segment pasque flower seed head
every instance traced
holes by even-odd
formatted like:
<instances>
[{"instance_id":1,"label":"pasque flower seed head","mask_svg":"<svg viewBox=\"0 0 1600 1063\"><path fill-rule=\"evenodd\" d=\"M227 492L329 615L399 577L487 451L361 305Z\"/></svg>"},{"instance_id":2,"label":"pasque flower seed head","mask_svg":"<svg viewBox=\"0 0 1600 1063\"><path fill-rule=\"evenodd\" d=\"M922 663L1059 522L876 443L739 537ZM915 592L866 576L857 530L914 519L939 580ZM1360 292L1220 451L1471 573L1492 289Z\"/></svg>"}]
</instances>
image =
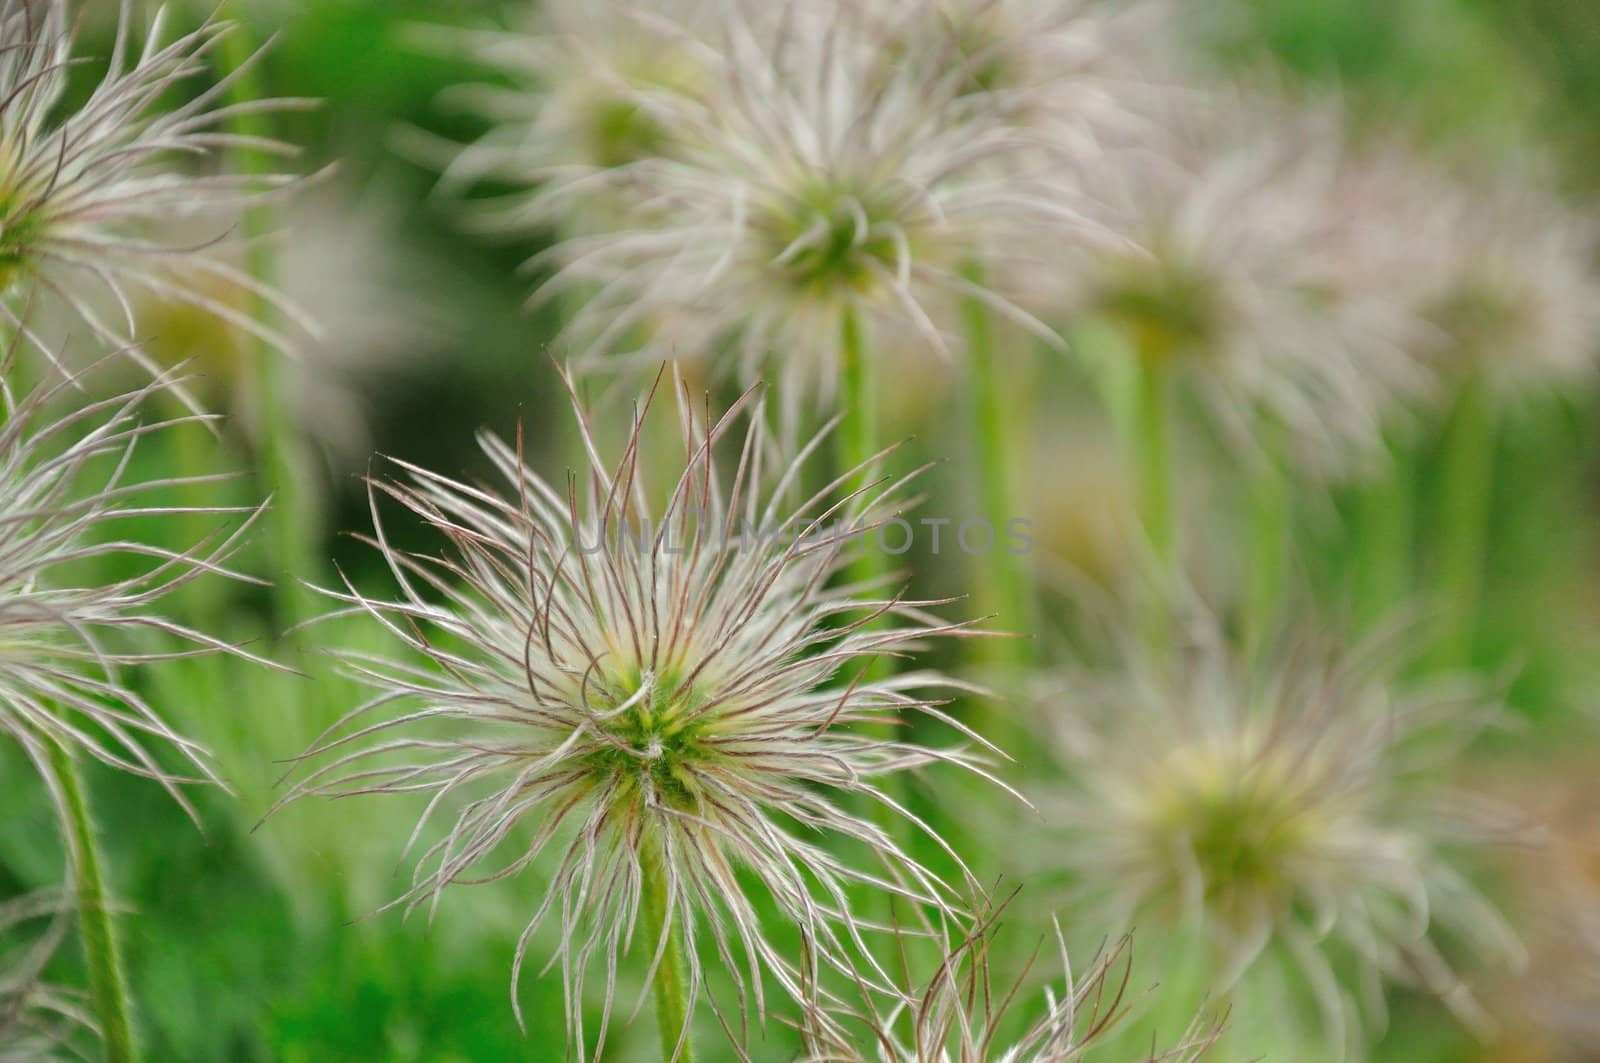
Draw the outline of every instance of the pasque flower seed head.
<instances>
[{"instance_id":1,"label":"pasque flower seed head","mask_svg":"<svg viewBox=\"0 0 1600 1063\"><path fill-rule=\"evenodd\" d=\"M607 464L580 409L589 467L563 494L523 464L517 449L486 435L482 445L505 482L501 490L471 486L404 464L405 482L375 482L373 496L393 499L447 539L449 556L418 556L392 546L380 522L375 539L401 589L399 597L381 600L350 586L336 597L384 623L411 656L346 659L375 695L306 755L321 763L287 795L428 794L414 838L421 839L436 816L450 821L423 853L401 906L433 905L449 885L510 876L539 861L549 877L517 951L517 969L548 916L560 922L549 963L563 969L573 1045L585 1045L583 991L592 965L601 967L606 1001L600 1046L624 955L655 974L666 941L641 930L648 904L688 942L688 984L698 997L713 963L734 979L746 1017L763 1015L763 980L770 976L797 999L815 1000L818 977L828 966L885 981L864 942L871 925L854 910L849 892L858 885L947 911L956 895L859 806L862 801L921 827L881 783L884 776L942 762L982 772L971 733L954 748L937 748L886 734L883 725L916 714L951 723L938 704L955 683L920 670L871 679L865 668L875 656L907 654L928 637L971 633L879 588L830 583L845 562L837 532L881 521L901 483L880 483L837 501L827 491L793 501L810 445L793 463L775 467L760 403L748 392L727 415L714 421L680 401L686 455L680 478L659 510L647 498L638 414L619 462ZM785 955L772 945L749 890L752 880L804 934L806 956ZM733 438L739 417L749 418L729 481L714 454ZM831 836L854 857L820 843Z\"/></svg>"}]
</instances>

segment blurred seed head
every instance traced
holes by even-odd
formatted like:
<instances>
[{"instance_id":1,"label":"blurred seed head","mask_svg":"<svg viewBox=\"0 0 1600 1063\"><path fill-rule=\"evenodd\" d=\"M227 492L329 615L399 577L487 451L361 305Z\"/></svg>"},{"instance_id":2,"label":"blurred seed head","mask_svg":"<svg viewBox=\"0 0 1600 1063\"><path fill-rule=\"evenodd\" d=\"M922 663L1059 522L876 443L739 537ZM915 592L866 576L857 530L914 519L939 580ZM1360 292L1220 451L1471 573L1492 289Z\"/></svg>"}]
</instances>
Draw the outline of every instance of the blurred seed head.
<instances>
[{"instance_id":1,"label":"blurred seed head","mask_svg":"<svg viewBox=\"0 0 1600 1063\"><path fill-rule=\"evenodd\" d=\"M1284 425L1299 468L1339 471L1370 452L1390 411L1427 390L1432 377L1416 354L1428 332L1414 302L1419 283L1407 272L1406 233L1387 192L1393 159L1387 146L1366 145L1349 131L1338 102L1283 100L1263 91L1225 88L1172 100L1154 137L1121 154L1120 162L1088 173L1096 199L1107 204L1106 224L1126 237L1127 249L1067 263L1078 309L1120 325L1137 357L1183 376L1238 444L1255 446L1263 419Z\"/></svg>"},{"instance_id":2,"label":"blurred seed head","mask_svg":"<svg viewBox=\"0 0 1600 1063\"><path fill-rule=\"evenodd\" d=\"M250 655L162 615L163 600L192 581L210 575L241 577L226 567L260 509L170 506L162 497L169 491L210 482L214 477L136 480L130 472L135 453L150 437L199 417L165 421L143 419L142 409L167 382L161 380L132 393L84 402L62 411L58 400L79 394L74 376L14 401L6 394L6 419L0 427L0 732L17 742L46 779L59 806L49 762L51 743L80 751L115 768L156 780L193 814L179 787L186 783L215 781L201 748L169 727L142 695L131 672L147 662L221 650ZM182 553L139 541L138 522L192 519L183 515L216 516L217 531ZM167 767L152 747L167 746L193 773L187 775Z\"/></svg>"},{"instance_id":3,"label":"blurred seed head","mask_svg":"<svg viewBox=\"0 0 1600 1063\"><path fill-rule=\"evenodd\" d=\"M1014 100L998 93L972 92L966 58L936 26L934 9L915 8L916 24L899 9L875 10L850 3L758 5L721 3L702 90L654 111L673 126L672 148L604 169L579 165L568 178L558 175L495 219L500 228L554 225L569 236L531 265L555 269L540 298L571 292L584 300L566 334L580 367L701 356L752 377L771 361L790 394L832 393L848 317L916 337L922 348L950 358L959 346L949 327L953 299L974 298L1043 336L1052 334L1006 294L1012 275L1032 269L1062 242L1094 238L1064 177L1070 151L1013 119ZM566 222L602 198L616 214L609 224L573 234ZM886 62L897 50L916 49L919 62Z\"/></svg>"},{"instance_id":4,"label":"blurred seed head","mask_svg":"<svg viewBox=\"0 0 1600 1063\"><path fill-rule=\"evenodd\" d=\"M572 1045L586 1046L584 988L599 965L606 1001L594 1053L603 1050L620 966L630 959L653 977L662 944L638 927L645 870L658 867L666 882L666 922L686 936L692 997L700 997L709 967L722 966L739 992L738 1019L710 999L729 1033L764 1014L763 980L773 978L794 998L815 1003L819 975L830 967L882 983L847 894L858 885L947 911L955 895L859 807L862 801L921 827L878 783L883 776L942 762L982 772L970 733L958 748L936 748L886 736L884 726L913 715L947 721L937 699L958 686L938 674L915 671L877 680L863 673L875 656L908 654L927 638L968 633L876 588L829 584L845 560L830 530L846 521L876 526L901 484L880 484L853 498L801 497L797 485L812 443L793 464L774 466L761 405L750 392L721 420L695 411L685 391L678 406L686 453L681 476L663 507L648 501L638 415L619 462L605 464L587 418L578 413L590 466L562 493L525 466L515 448L486 435L482 445L506 482L500 490L471 486L401 463L407 481L374 483L374 497L395 501L449 541L448 556L411 555L390 546L380 520L375 540L401 588L400 597L383 601L350 587L335 597L377 618L407 650L396 658L348 655L347 665L375 694L306 754L322 763L285 796L414 793L429 796L413 840L424 838L436 816L452 820L420 856L411 887L394 905L431 907L451 884L502 878L542 861L546 890L519 945L512 984L547 917L561 924L548 966L563 969ZM748 890L751 879L804 934L805 955L785 955L771 944ZM714 454L720 444L737 455L730 486ZM820 837L841 841L853 856L817 844Z\"/></svg>"},{"instance_id":5,"label":"blurred seed head","mask_svg":"<svg viewBox=\"0 0 1600 1063\"><path fill-rule=\"evenodd\" d=\"M1572 205L1561 192L1549 160L1529 152L1493 171L1483 166L1458 168L1450 177L1436 176L1430 187L1434 193L1422 220L1423 247L1433 255L1423 310L1439 335L1429 354L1450 380L1480 373L1499 385L1566 386L1592 378L1600 352L1600 214Z\"/></svg>"},{"instance_id":6,"label":"blurred seed head","mask_svg":"<svg viewBox=\"0 0 1600 1063\"><path fill-rule=\"evenodd\" d=\"M1044 428L1034 457L1028 494L1030 530L1040 557L1034 564L1047 571L1057 570L1066 582L1088 579L1098 587L1118 587L1128 579L1137 558L1138 521L1134 491L1126 466L1126 456L1118 447L1110 426L1092 412L1072 411L1072 415Z\"/></svg>"},{"instance_id":7,"label":"blurred seed head","mask_svg":"<svg viewBox=\"0 0 1600 1063\"><path fill-rule=\"evenodd\" d=\"M1179 72L1187 68L1179 38L1178 9L1163 0L1106 3L1099 0L904 0L897 12L904 25L894 45L884 53L883 63L942 64L959 68L963 82L958 99L968 95L1092 164L1107 145L1138 134L1170 93L1177 91Z\"/></svg>"},{"instance_id":8,"label":"blurred seed head","mask_svg":"<svg viewBox=\"0 0 1600 1063\"><path fill-rule=\"evenodd\" d=\"M650 0L646 2L556 0L541 5L529 25L511 31L452 32L453 46L510 84L462 86L451 93L449 100L493 123L486 135L464 149L452 150L444 172L447 185L467 185L491 178L524 187L548 180L577 180L618 170L642 160L676 153L682 111L699 106L719 75L720 58L710 43L717 32L718 0ZM599 223L611 216L602 194L588 217ZM437 48L440 31L428 28L422 42ZM604 182L590 182L600 194Z\"/></svg>"},{"instance_id":9,"label":"blurred seed head","mask_svg":"<svg viewBox=\"0 0 1600 1063\"><path fill-rule=\"evenodd\" d=\"M1450 790L1446 767L1494 715L1482 701L1457 688L1406 692L1393 685L1394 663L1373 652L1342 654L1307 644L1253 665L1226 646L1215 621L1199 617L1186 644L1158 654L1129 641L1125 669L1074 676L1040 706L1055 732L1066 786L1043 811L1059 839L1049 858L1078 885L1080 901L1102 904L1108 927L1179 925L1200 930L1218 951L1220 970L1214 992L1225 992L1270 952L1298 972L1321 1014L1321 1034L1338 1055L1360 1052L1362 1019L1384 1023L1384 982L1413 985L1438 995L1462 1020L1481 1030L1488 1019L1445 957L1447 947L1491 966L1516 967L1522 951L1504 921L1466 877L1462 862L1488 829L1471 804ZM1339 973L1348 963L1358 972L1359 1002Z\"/></svg>"},{"instance_id":10,"label":"blurred seed head","mask_svg":"<svg viewBox=\"0 0 1600 1063\"><path fill-rule=\"evenodd\" d=\"M272 196L293 179L278 175L238 175L200 167L219 152L241 146L287 156L289 146L234 137L225 127L236 113L283 109L293 101L267 100L224 105L229 79L198 89L230 26L214 18L166 43L164 13L158 13L139 44L129 1L124 0L108 67L81 105L69 106L65 98L69 70L89 58L75 54L66 3L56 0L8 0L0 17L0 297L0 314L53 363L55 346L30 329L28 310L37 300L59 304L94 333L148 363L135 346L133 299L148 292L194 305L278 344L285 340L226 300L214 297L218 283L285 305L245 272L207 252L242 207ZM155 228L176 218L210 216L215 230L197 244L162 242ZM165 110L161 102L180 87L193 92L186 102Z\"/></svg>"}]
</instances>

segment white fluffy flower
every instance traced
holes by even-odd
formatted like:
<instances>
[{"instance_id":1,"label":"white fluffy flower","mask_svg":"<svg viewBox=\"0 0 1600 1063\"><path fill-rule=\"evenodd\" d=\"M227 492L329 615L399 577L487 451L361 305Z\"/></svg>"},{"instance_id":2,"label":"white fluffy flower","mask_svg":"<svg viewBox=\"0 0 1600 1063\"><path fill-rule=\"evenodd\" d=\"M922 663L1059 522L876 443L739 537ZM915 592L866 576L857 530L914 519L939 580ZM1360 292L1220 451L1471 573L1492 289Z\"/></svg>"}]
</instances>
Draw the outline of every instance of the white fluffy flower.
<instances>
[{"instance_id":1,"label":"white fluffy flower","mask_svg":"<svg viewBox=\"0 0 1600 1063\"><path fill-rule=\"evenodd\" d=\"M638 340L642 360L700 356L736 366L747 379L774 362L787 403L807 392L831 393L853 331L874 324L947 357L960 347L948 327L952 301L970 297L1043 336L1052 334L1007 294L1012 278L1037 269L1061 244L1095 238L1072 196L1069 153L1016 119L1008 96L971 90L969 62L953 41L910 28L902 14L840 2L817 7L792 3L754 13L744 5L728 4L708 87L673 113L673 149L575 180L550 182L525 204L525 218L545 222L567 218L604 190L627 204L611 225L565 238L541 260L556 269L542 294L573 293L583 299L566 334L582 367L619 356L618 349ZM890 61L910 47L934 49L916 62Z\"/></svg>"},{"instance_id":2,"label":"white fluffy flower","mask_svg":"<svg viewBox=\"0 0 1600 1063\"><path fill-rule=\"evenodd\" d=\"M414 839L426 836L436 815L453 820L420 857L411 888L396 905L432 905L451 884L501 878L538 864L548 877L517 952L517 970L548 917L560 923L550 960L565 976L572 1046L585 1048L583 987L597 965L607 1000L595 1054L603 1047L619 970L626 956L659 978L675 933L688 943L686 978L691 1001L701 995L708 965L722 966L738 987L744 1020L764 1014L762 983L769 976L795 997L814 1002L819 972L833 966L881 982L848 893L861 886L948 910L953 894L882 826L846 805L861 800L898 819L913 819L880 784L884 776L943 761L981 771L964 748L938 749L886 736L881 726L911 714L946 719L936 700L956 684L925 671L868 679L865 666L878 655L906 653L930 636L963 634L967 626L933 619L916 604L829 582L844 563L835 525L880 519L883 487L836 504L826 492L788 507L804 461L772 471L762 411L749 395L714 425L680 405L687 456L677 485L659 509L647 501L637 418L619 463L606 465L580 412L587 451L586 499L551 488L502 441L486 436L482 445L506 482L500 491L470 486L403 464L408 482L374 485L450 541L449 556L411 555L391 546L381 525L376 539L403 593L388 601L350 590L339 597L383 622L409 655L347 660L375 695L306 755L323 762L285 798L382 792L429 797ZM780 953L761 924L752 883L798 926L808 946L805 956ZM718 441L739 444L729 487L712 454ZM740 414L750 417L742 442L730 438Z\"/></svg>"},{"instance_id":3,"label":"white fluffy flower","mask_svg":"<svg viewBox=\"0 0 1600 1063\"><path fill-rule=\"evenodd\" d=\"M1338 971L1353 963L1369 1019L1382 1024L1384 980L1412 984L1437 994L1467 1021L1482 1020L1476 1004L1446 958L1445 939L1492 963L1514 967L1522 953L1504 922L1465 876L1459 857L1484 834L1467 801L1452 793L1439 768L1478 733L1492 714L1458 689L1404 692L1393 683L1393 662L1373 653L1344 655L1306 648L1254 665L1225 646L1214 619L1197 623L1189 646L1127 651L1127 665L1111 673L1076 675L1042 705L1056 731L1064 787L1043 814L1059 840L1048 859L1076 882L1080 900L1095 902L1107 927L1182 925L1199 930L1216 947L1220 964L1216 992L1225 992L1269 951L1296 968L1321 1010L1323 1034L1337 1054L1357 1044L1362 1012Z\"/></svg>"},{"instance_id":4,"label":"white fluffy flower","mask_svg":"<svg viewBox=\"0 0 1600 1063\"><path fill-rule=\"evenodd\" d=\"M494 123L477 142L455 152L445 171L446 182L467 184L491 177L526 187L547 180L578 180L674 151L677 119L684 108L698 104L719 75L720 58L708 42L715 38L719 0L650 0L644 3L615 0L555 0L542 4L530 26L508 31L455 32L450 35L456 47L484 67L502 73L511 84L463 86L450 93L455 102ZM516 223L521 196L512 196L505 211L491 214L493 221ZM430 42L440 35L430 28Z\"/></svg>"},{"instance_id":5,"label":"white fluffy flower","mask_svg":"<svg viewBox=\"0 0 1600 1063\"><path fill-rule=\"evenodd\" d=\"M1139 357L1177 375L1203 399L1227 431L1242 444L1257 441L1262 417L1285 426L1299 466L1338 468L1363 455L1379 438L1383 419L1397 404L1425 390L1432 379L1417 355L1427 331L1417 311L1422 278L1407 270L1406 235L1395 227L1387 152L1355 142L1337 105L1306 106L1228 92L1170 109L1159 136L1089 177L1098 201L1107 205L1106 225L1125 236L1133 249L1080 258L1066 265L1079 309L1119 323Z\"/></svg>"},{"instance_id":6,"label":"white fluffy flower","mask_svg":"<svg viewBox=\"0 0 1600 1063\"><path fill-rule=\"evenodd\" d=\"M1592 376L1600 357L1600 216L1571 205L1558 189L1549 161L1524 152L1515 163L1489 173L1462 166L1455 177L1438 176L1428 187L1433 194L1420 230L1434 256L1425 275L1430 280L1423 309L1442 334L1432 353L1450 376L1481 372L1497 385L1559 384Z\"/></svg>"},{"instance_id":7,"label":"white fluffy flower","mask_svg":"<svg viewBox=\"0 0 1600 1063\"><path fill-rule=\"evenodd\" d=\"M128 538L130 520L168 519L197 510L158 505L158 492L197 481L175 478L141 482L128 477L129 463L140 440L176 422L141 422L140 408L161 383L131 394L86 403L63 414L50 403L74 391L77 378L68 378L11 404L0 432L0 733L16 741L49 781L50 744L81 751L113 767L159 781L187 809L179 787L186 782L215 781L199 746L173 730L131 684L128 671L146 662L213 650L236 650L160 614L162 598L196 578L212 573L234 576L223 566L242 541L251 520L230 533L220 525L239 510L220 507L201 511L218 515L219 532L179 554ZM99 560L121 562L128 573L112 582L87 584L76 579L82 564ZM187 777L164 766L149 747L152 741L172 748L196 773ZM157 645L147 642L151 632L167 636Z\"/></svg>"},{"instance_id":8,"label":"white fluffy flower","mask_svg":"<svg viewBox=\"0 0 1600 1063\"><path fill-rule=\"evenodd\" d=\"M69 70L79 62L62 0L6 0L0 18L0 318L31 338L46 357L54 361L54 344L38 338L29 327L28 310L40 297L63 305L101 337L128 346L135 335L134 295L145 292L190 303L277 343L283 339L213 293L215 280L275 301L273 294L240 270L208 252L208 243L223 237L242 204L257 201L290 181L287 177L237 175L190 168L233 146L287 153L287 146L236 137L225 130L234 114L285 107L291 101L271 100L221 106L228 80L203 88L171 110L161 109L168 92L191 88L207 71L230 25L217 19L163 44L164 16L158 13L141 48L134 45L130 4L124 0L108 68L81 105L68 106L64 99ZM216 217L221 216L207 242L182 245L160 241L155 228L181 217Z\"/></svg>"},{"instance_id":9,"label":"white fluffy flower","mask_svg":"<svg viewBox=\"0 0 1600 1063\"><path fill-rule=\"evenodd\" d=\"M1011 120L1094 164L1102 147L1138 133L1175 91L1182 66L1176 8L1163 0L904 0L899 13L905 23L903 52L890 54L894 61L958 64L964 81L963 93L984 95Z\"/></svg>"}]
</instances>

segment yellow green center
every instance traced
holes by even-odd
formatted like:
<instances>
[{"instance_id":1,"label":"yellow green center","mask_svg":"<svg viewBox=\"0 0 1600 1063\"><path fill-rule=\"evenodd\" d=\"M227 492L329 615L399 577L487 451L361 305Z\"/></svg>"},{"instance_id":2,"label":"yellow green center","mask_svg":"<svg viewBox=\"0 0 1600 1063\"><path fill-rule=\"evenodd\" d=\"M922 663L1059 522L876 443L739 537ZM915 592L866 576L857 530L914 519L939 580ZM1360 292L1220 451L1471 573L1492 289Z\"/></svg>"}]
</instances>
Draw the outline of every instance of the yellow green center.
<instances>
[{"instance_id":1,"label":"yellow green center","mask_svg":"<svg viewBox=\"0 0 1600 1063\"><path fill-rule=\"evenodd\" d=\"M604 168L615 168L664 154L668 145L668 134L662 123L652 114L636 102L623 97L599 98L590 105L583 124L586 149L592 164Z\"/></svg>"},{"instance_id":2,"label":"yellow green center","mask_svg":"<svg viewBox=\"0 0 1600 1063\"><path fill-rule=\"evenodd\" d=\"M636 670L602 681L599 695L591 700L606 716L599 725L609 741L588 756L596 782L618 781L627 795L640 795L649 787L660 800L681 811L695 812L700 805L699 786L692 769L695 762L706 759L710 751L705 743L710 727L708 718L695 712L704 702L704 696L692 685L672 675L655 676Z\"/></svg>"},{"instance_id":3,"label":"yellow green center","mask_svg":"<svg viewBox=\"0 0 1600 1063\"><path fill-rule=\"evenodd\" d=\"M1517 345L1522 331L1521 317L1515 298L1504 287L1485 280L1462 282L1435 306L1429 316L1454 342L1455 353L1475 357L1482 353L1496 352Z\"/></svg>"},{"instance_id":4,"label":"yellow green center","mask_svg":"<svg viewBox=\"0 0 1600 1063\"><path fill-rule=\"evenodd\" d=\"M1228 757L1209 751L1191 751L1166 763L1152 792L1151 821L1159 848L1187 847L1204 881L1207 905L1223 913L1240 912L1260 903L1286 902L1293 887L1290 867L1307 843L1313 814L1297 767L1270 756Z\"/></svg>"},{"instance_id":5,"label":"yellow green center","mask_svg":"<svg viewBox=\"0 0 1600 1063\"><path fill-rule=\"evenodd\" d=\"M819 184L800 195L791 197L768 217L765 227L770 239L770 256L780 271L796 287L813 294L869 291L878 284L884 272L895 273L899 268L901 249L895 233L909 234L900 221L904 205L902 198L884 190L861 193L844 187Z\"/></svg>"},{"instance_id":6,"label":"yellow green center","mask_svg":"<svg viewBox=\"0 0 1600 1063\"><path fill-rule=\"evenodd\" d=\"M1158 361L1214 350L1223 326L1224 308L1214 283L1200 270L1176 260L1142 260L1130 263L1103 289L1099 303L1103 312L1126 329L1142 358Z\"/></svg>"},{"instance_id":7,"label":"yellow green center","mask_svg":"<svg viewBox=\"0 0 1600 1063\"><path fill-rule=\"evenodd\" d=\"M34 203L35 197L16 170L15 153L9 144L0 143L0 294L4 294L26 269L29 257L43 227L43 220Z\"/></svg>"}]
</instances>

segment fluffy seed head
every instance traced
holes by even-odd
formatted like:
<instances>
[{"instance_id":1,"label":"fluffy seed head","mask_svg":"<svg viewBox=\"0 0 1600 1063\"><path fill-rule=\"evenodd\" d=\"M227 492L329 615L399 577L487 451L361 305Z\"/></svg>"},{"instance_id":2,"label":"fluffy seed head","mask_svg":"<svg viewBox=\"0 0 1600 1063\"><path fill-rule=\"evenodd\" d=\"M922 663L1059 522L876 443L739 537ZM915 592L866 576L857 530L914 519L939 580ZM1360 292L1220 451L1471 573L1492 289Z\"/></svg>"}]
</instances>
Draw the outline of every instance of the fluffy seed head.
<instances>
[{"instance_id":1,"label":"fluffy seed head","mask_svg":"<svg viewBox=\"0 0 1600 1063\"><path fill-rule=\"evenodd\" d=\"M143 439L180 421L141 421L141 408L162 383L129 394L85 403L62 414L52 403L77 390L76 376L12 402L7 395L7 417L0 429L0 732L17 741L48 781L54 777L48 766L51 743L84 752L113 767L159 781L188 810L178 786L185 782L215 781L198 745L173 731L129 682L128 670L146 662L214 650L239 651L160 615L163 598L206 573L235 575L224 567L259 510L177 508L156 504L156 493L212 478L136 481L128 474L134 451ZM214 536L181 553L137 541L138 522L189 519L195 514L215 514L221 527ZM81 583L82 565L113 563L128 574L107 583ZM170 747L198 774L187 777L165 768L149 746L154 742ZM251 515L230 533L223 524L241 511Z\"/></svg>"},{"instance_id":2,"label":"fluffy seed head","mask_svg":"<svg viewBox=\"0 0 1600 1063\"><path fill-rule=\"evenodd\" d=\"M716 75L717 55L707 41L715 35L717 0L652 0L648 3L557 1L541 5L536 20L526 29L455 34L459 48L480 65L504 75L510 85L464 87L451 94L457 103L494 123L488 134L453 155L444 174L449 183L469 183L491 177L526 186L550 179L574 179L605 173L645 159L674 154L679 112L700 102Z\"/></svg>"},{"instance_id":3,"label":"fluffy seed head","mask_svg":"<svg viewBox=\"0 0 1600 1063\"><path fill-rule=\"evenodd\" d=\"M542 258L557 270L543 294L575 290L592 294L569 328L582 366L612 357L642 330L649 332L639 358L710 357L752 376L770 359L779 364L786 395L832 389L849 328L864 320L944 356L952 355L951 301L971 297L1046 337L1052 334L1007 295L1011 277L1036 267L1046 252L1095 233L1074 207L1065 151L1010 118L1011 102L997 95L971 91L962 59L950 41L921 28L910 38L907 18L846 3L781 5L776 11L729 3L704 99L675 113L675 150L580 180L548 183L526 206L524 218L544 220L571 214L601 187L626 195L626 214L610 227L563 241ZM935 49L927 63L885 63L884 55L913 46Z\"/></svg>"},{"instance_id":4,"label":"fluffy seed head","mask_svg":"<svg viewBox=\"0 0 1600 1063\"><path fill-rule=\"evenodd\" d=\"M1286 653L1274 664L1244 664L1223 643L1212 620L1197 625L1194 643L1166 660L1135 649L1126 672L1078 678L1045 704L1057 730L1067 788L1044 815L1061 834L1050 860L1076 877L1085 898L1099 898L1112 926L1182 924L1202 929L1219 950L1223 966L1217 991L1225 991L1270 948L1296 965L1321 1009L1324 1035L1339 1046L1356 1043L1360 1012L1333 971L1350 961L1359 968L1373 1019L1382 1022L1382 979L1418 984L1439 995L1470 1023L1483 1018L1436 942L1445 936L1490 961L1514 964L1521 953L1507 927L1456 866L1461 846L1482 837L1465 802L1448 792L1438 767L1479 732L1490 713L1460 691L1400 693L1388 681L1390 663L1368 654Z\"/></svg>"},{"instance_id":5,"label":"fluffy seed head","mask_svg":"<svg viewBox=\"0 0 1600 1063\"><path fill-rule=\"evenodd\" d=\"M1498 385L1559 384L1591 376L1600 355L1600 222L1592 212L1573 207L1559 191L1547 161L1526 158L1493 174L1433 180L1426 243L1435 256L1426 275L1434 282L1425 294L1424 312L1440 333L1432 353L1445 373L1453 377L1482 373Z\"/></svg>"},{"instance_id":6,"label":"fluffy seed head","mask_svg":"<svg viewBox=\"0 0 1600 1063\"><path fill-rule=\"evenodd\" d=\"M1536 843L1506 854L1508 906L1530 949L1527 970L1490 972L1485 996L1501 1028L1495 1043L1503 1058L1544 1058L1580 1060L1600 1045L1600 857L1593 842L1600 830L1600 780L1592 770L1593 743L1578 741L1560 753L1547 748L1490 777L1484 789L1522 811L1539 825Z\"/></svg>"},{"instance_id":7,"label":"fluffy seed head","mask_svg":"<svg viewBox=\"0 0 1600 1063\"><path fill-rule=\"evenodd\" d=\"M231 220L243 204L258 201L290 180L276 175L246 176L186 169L234 146L288 154L288 146L234 136L224 128L236 114L286 107L290 100L218 105L232 77L199 92L172 110L161 110L161 100L177 87L188 87L205 73L229 27L216 19L163 44L164 17L158 13L142 46L135 46L130 2L124 0L109 67L82 104L66 110L63 100L70 68L84 60L74 54L66 4L57 0L6 0L0 18L0 314L53 362L52 345L36 338L24 317L36 294L66 307L101 337L129 346L135 329L132 296L142 292L185 301L278 343L285 341L212 293L215 280L272 299L273 295L240 270L206 253L209 240L196 245L167 244L155 236L155 223L222 212ZM226 234L227 220L216 224L212 241Z\"/></svg>"},{"instance_id":8,"label":"fluffy seed head","mask_svg":"<svg viewBox=\"0 0 1600 1063\"><path fill-rule=\"evenodd\" d=\"M1107 205L1106 223L1135 249L1083 257L1067 264L1079 309L1119 325L1140 358L1183 376L1239 444L1254 443L1262 415L1285 426L1299 466L1335 470L1370 451L1387 412L1426 388L1432 378L1415 355L1426 331L1416 311L1416 274L1407 275L1404 237L1387 198L1389 155L1354 141L1336 105L1287 106L1261 94L1223 93L1220 98L1187 100L1166 110L1154 139L1088 177L1097 199Z\"/></svg>"},{"instance_id":9,"label":"fluffy seed head","mask_svg":"<svg viewBox=\"0 0 1600 1063\"><path fill-rule=\"evenodd\" d=\"M374 485L449 540L448 557L414 556L390 546L380 523L376 540L402 589L397 599L376 599L351 588L337 596L385 624L414 657L348 660L376 693L348 719L361 729L336 728L307 755L325 761L287 796L381 792L431 795L414 837L426 834L435 815L454 818L419 859L412 887L396 904L432 904L450 884L504 877L543 860L548 884L518 949L518 969L548 914L559 912L549 963L563 968L573 1045L585 1046L583 990L592 965L603 968L606 1005L595 1054L603 1047L619 967L627 956L653 974L665 939L639 929L642 905L654 904L688 941L689 979L697 996L709 962L724 967L738 988L741 1013L760 1017L767 976L796 998L813 999L822 968L860 969L879 982L846 893L859 884L946 909L952 895L885 830L843 803L864 800L911 819L878 784L882 776L942 761L980 769L964 749L936 749L885 736L883 726L911 714L946 719L933 699L952 682L921 671L870 680L862 672L874 656L906 653L924 638L968 631L932 618L919 603L881 599L871 588L829 585L843 562L836 524L876 521L896 485L835 503L826 492L794 503L801 462L772 472L760 405L749 393L718 421L679 404L687 457L665 506L648 500L639 415L619 462L608 466L580 413L590 466L564 495L527 468L516 450L489 436L482 444L505 481L500 490L470 486L406 465L407 482ZM783 955L768 941L746 883L748 874L804 934L806 956ZM737 443L730 487L713 453ZM736 441L733 426L747 413L750 428Z\"/></svg>"},{"instance_id":10,"label":"fluffy seed head","mask_svg":"<svg viewBox=\"0 0 1600 1063\"><path fill-rule=\"evenodd\" d=\"M1103 3L1098 0L905 0L898 11L904 26L900 45L886 52L883 62L943 63L961 70L961 94L984 97L1013 121L1054 142L1059 149L1076 151L1092 161L1104 144L1134 134L1173 89L1173 74L1180 64L1175 9L1166 2Z\"/></svg>"}]
</instances>

